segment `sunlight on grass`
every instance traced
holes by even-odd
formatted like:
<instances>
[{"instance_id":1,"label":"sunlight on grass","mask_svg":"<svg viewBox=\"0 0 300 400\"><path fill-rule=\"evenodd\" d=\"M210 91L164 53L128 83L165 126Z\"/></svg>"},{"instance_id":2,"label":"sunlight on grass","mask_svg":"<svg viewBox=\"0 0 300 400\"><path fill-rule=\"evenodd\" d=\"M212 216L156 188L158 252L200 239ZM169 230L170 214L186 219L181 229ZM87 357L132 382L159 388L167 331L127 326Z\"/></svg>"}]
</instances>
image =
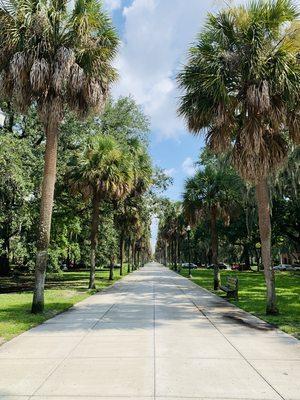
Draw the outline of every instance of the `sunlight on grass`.
<instances>
[{"instance_id":1,"label":"sunlight on grass","mask_svg":"<svg viewBox=\"0 0 300 400\"><path fill-rule=\"evenodd\" d=\"M89 276L89 272L65 272L57 274L52 273L47 276L45 295L45 310L43 314L35 315L30 313L32 295L31 291L0 294L0 341L7 340L37 325L59 313L71 307L71 306L93 294L98 290L99 291L110 285L120 278L119 270L115 270L115 277L114 281L108 281L109 271L98 271L96 274L96 282L97 290L91 291L87 289ZM124 268L124 277L126 274L127 268ZM32 276L26 279L32 280Z\"/></svg>"},{"instance_id":2,"label":"sunlight on grass","mask_svg":"<svg viewBox=\"0 0 300 400\"><path fill-rule=\"evenodd\" d=\"M281 313L277 316L267 316L265 313L265 286L263 273L253 272L243 272L221 271L221 280L225 281L227 275L231 275L238 276L239 280L239 301L229 300L234 304L247 311L276 326L284 331L293 335L300 339L300 276L289 272L284 272L276 273L276 287L278 302L278 306ZM213 270L195 270L192 272L193 278L193 282L213 292ZM181 270L181 274L187 277L187 270ZM218 290L217 294L224 297L224 292Z\"/></svg>"}]
</instances>

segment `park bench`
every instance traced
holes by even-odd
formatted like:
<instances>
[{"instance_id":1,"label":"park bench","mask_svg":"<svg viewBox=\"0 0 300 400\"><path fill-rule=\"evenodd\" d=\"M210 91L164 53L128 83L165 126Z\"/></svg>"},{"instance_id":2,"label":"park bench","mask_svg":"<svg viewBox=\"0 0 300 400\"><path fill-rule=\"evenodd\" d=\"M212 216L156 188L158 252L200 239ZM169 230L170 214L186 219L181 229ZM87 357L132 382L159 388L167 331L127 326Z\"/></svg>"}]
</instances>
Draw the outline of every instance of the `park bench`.
<instances>
[{"instance_id":1,"label":"park bench","mask_svg":"<svg viewBox=\"0 0 300 400\"><path fill-rule=\"evenodd\" d=\"M225 285L221 285L220 288L222 291L226 292L227 296L226 296L227 298L232 297L234 297L236 301L237 300L238 300L238 277L228 276L226 280L226 284Z\"/></svg>"}]
</instances>

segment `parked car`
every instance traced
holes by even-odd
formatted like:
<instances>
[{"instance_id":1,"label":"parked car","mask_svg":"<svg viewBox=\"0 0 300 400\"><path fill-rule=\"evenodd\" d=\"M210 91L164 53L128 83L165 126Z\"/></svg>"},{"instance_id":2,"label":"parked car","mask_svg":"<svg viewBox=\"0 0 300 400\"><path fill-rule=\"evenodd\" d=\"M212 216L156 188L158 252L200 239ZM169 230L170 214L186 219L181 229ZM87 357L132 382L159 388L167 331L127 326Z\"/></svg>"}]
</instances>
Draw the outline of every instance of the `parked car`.
<instances>
[{"instance_id":1,"label":"parked car","mask_svg":"<svg viewBox=\"0 0 300 400\"><path fill-rule=\"evenodd\" d=\"M219 263L218 265L220 270L224 269L224 270L229 268L229 266L227 264L223 263ZM212 269L215 267L213 266L215 265L211 264L206 268L208 269Z\"/></svg>"},{"instance_id":2,"label":"parked car","mask_svg":"<svg viewBox=\"0 0 300 400\"><path fill-rule=\"evenodd\" d=\"M66 263L67 262L63 262L60 267L63 272L64 270L64 272L68 271L68 269Z\"/></svg>"},{"instance_id":3,"label":"parked car","mask_svg":"<svg viewBox=\"0 0 300 400\"><path fill-rule=\"evenodd\" d=\"M114 263L113 266L114 269L120 268L122 266L118 263ZM106 268L110 269L111 265L112 264L107 264Z\"/></svg>"},{"instance_id":4,"label":"parked car","mask_svg":"<svg viewBox=\"0 0 300 400\"><path fill-rule=\"evenodd\" d=\"M182 265L182 268L186 269L184 268L189 268L189 263L182 263L181 267ZM193 263L190 263L190 268L193 269L197 269L197 265Z\"/></svg>"},{"instance_id":5,"label":"parked car","mask_svg":"<svg viewBox=\"0 0 300 400\"><path fill-rule=\"evenodd\" d=\"M287 267L287 271L300 271L300 265L298 264L292 264L288 269Z\"/></svg>"},{"instance_id":6,"label":"parked car","mask_svg":"<svg viewBox=\"0 0 300 400\"><path fill-rule=\"evenodd\" d=\"M229 269L229 265L226 264L221 262L222 263L217 264L219 265L219 269Z\"/></svg>"},{"instance_id":7,"label":"parked car","mask_svg":"<svg viewBox=\"0 0 300 400\"><path fill-rule=\"evenodd\" d=\"M290 270L292 267L292 265L288 264L280 264L273 267L274 272L275 271L283 271Z\"/></svg>"},{"instance_id":8,"label":"parked car","mask_svg":"<svg viewBox=\"0 0 300 400\"><path fill-rule=\"evenodd\" d=\"M251 267L246 265L245 263L234 263L236 264L232 264L231 269L232 270L243 271L247 271L251 270Z\"/></svg>"}]
</instances>

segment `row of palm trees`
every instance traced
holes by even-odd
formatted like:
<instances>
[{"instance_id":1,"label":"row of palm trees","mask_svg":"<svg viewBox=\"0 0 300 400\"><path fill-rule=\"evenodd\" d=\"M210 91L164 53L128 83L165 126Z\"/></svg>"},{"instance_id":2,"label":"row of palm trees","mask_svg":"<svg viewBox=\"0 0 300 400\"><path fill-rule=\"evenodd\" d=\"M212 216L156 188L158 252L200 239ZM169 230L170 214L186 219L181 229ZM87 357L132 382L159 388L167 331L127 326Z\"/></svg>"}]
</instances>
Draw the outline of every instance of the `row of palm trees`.
<instances>
[{"instance_id":1,"label":"row of palm trees","mask_svg":"<svg viewBox=\"0 0 300 400\"><path fill-rule=\"evenodd\" d=\"M142 206L143 200L142 196L152 183L152 169L151 162L145 148L136 140L132 140L128 143L122 143L112 136L100 134L89 138L85 151L72 160L68 180L73 191L81 193L85 201L92 203L91 224L91 252L89 289L95 288L96 254L97 250L101 202L112 202L116 211L117 225L120 231L120 251L121 275L123 270L125 240L129 238L135 227L137 237L141 237L142 216L137 207L138 205ZM133 244L133 252L137 245ZM132 202L136 202L136 207L133 206ZM112 267L115 260L111 260ZM111 275L114 269L111 268Z\"/></svg>"},{"instance_id":2,"label":"row of palm trees","mask_svg":"<svg viewBox=\"0 0 300 400\"><path fill-rule=\"evenodd\" d=\"M201 153L199 162L195 164L196 170L194 175L186 180L183 195L183 200L174 202L166 201L162 204L159 220L158 238L156 243L155 256L158 261L177 270L190 259L198 265L214 265L214 276L213 287L216 291L221 284L219 266L220 261L231 263L242 262L241 267L249 271L254 262L259 271L261 267L261 248L257 223L257 208L255 200L255 189L241 179L230 163L228 157L214 155L206 149ZM297 253L298 246L297 213L299 207L295 206L299 198L297 185L299 185L299 150L290 151L288 161L278 175L273 176L270 180L270 187L272 195L272 220L275 226L272 236L273 247L272 252L276 260L281 259L281 253L290 251ZM286 246L294 239L290 230L293 225L296 234L294 245ZM286 229L281 228L286 224Z\"/></svg>"},{"instance_id":3,"label":"row of palm trees","mask_svg":"<svg viewBox=\"0 0 300 400\"><path fill-rule=\"evenodd\" d=\"M166 266L169 260L176 271L177 265L182 258L183 245L187 238L187 226L196 229L201 221L208 220L209 226L207 233L209 237L209 245L206 252L209 257L210 263L214 265L214 290L218 289L221 283L220 278L220 274L218 266L219 262L219 242L218 221L221 220L224 226L228 226L233 215L237 214L242 206L241 197L246 191L246 187L233 168L229 164L227 158L221 157L214 157L206 151L203 151L201 158L204 165L197 169L194 175L186 180L184 189L182 202L169 202L164 208L163 212L160 216L159 225L158 241L155 252L159 253L158 258L163 260Z\"/></svg>"},{"instance_id":4,"label":"row of palm trees","mask_svg":"<svg viewBox=\"0 0 300 400\"><path fill-rule=\"evenodd\" d=\"M183 207L187 219L192 226L196 224L202 218L206 215L209 215L211 240L211 261L214 266L214 289L217 290L220 285L220 275L218 265L218 243L217 218L222 219L225 224L229 223L231 215L239 205L236 195L241 192L242 185L235 172L228 165L226 160L216 159L215 164L208 165L204 170L198 170L194 177L189 178L186 182L183 197Z\"/></svg>"},{"instance_id":5,"label":"row of palm trees","mask_svg":"<svg viewBox=\"0 0 300 400\"><path fill-rule=\"evenodd\" d=\"M103 108L111 83L115 81L117 74L112 64L119 42L116 32L98 0L76 0L73 9L68 8L68 0L1 0L0 15L0 100L9 101L17 112L25 114L31 105L35 105L45 133L46 143L43 180L41 193L40 219L37 246L35 277L35 285L32 312L42 312L44 308L44 287L49 245L57 162L57 151L60 126L63 122L66 108L76 113L81 119L93 113L99 114ZM96 231L99 222L99 204L104 196L112 198L125 198L138 184L138 180L125 161L128 152L124 154L112 138L100 139L96 137L83 156L77 160L79 182L73 186L84 195L92 195L93 203L92 248L92 269L90 287L94 285L95 250L97 244ZM116 180L111 180L109 174L113 173L114 168L118 168ZM105 182L101 181L102 174L108 174ZM107 167L103 165L105 156L109 161ZM92 168L100 168L99 173Z\"/></svg>"},{"instance_id":6,"label":"row of palm trees","mask_svg":"<svg viewBox=\"0 0 300 400\"><path fill-rule=\"evenodd\" d=\"M161 214L159 220L159 228L156 246L156 258L161 261L167 266L169 259L173 264L176 271L179 263L180 263L181 255L181 242L185 235L185 219L182 210L182 206L180 202L167 202L162 206Z\"/></svg>"},{"instance_id":7,"label":"row of palm trees","mask_svg":"<svg viewBox=\"0 0 300 400\"><path fill-rule=\"evenodd\" d=\"M255 186L258 211L262 255L267 291L267 314L274 314L278 312L275 290L275 282L271 259L271 237L270 204L268 181L269 176L282 165L288 153L288 148L292 143L299 144L300 138L300 73L299 52L300 48L298 10L291 0L258 0L249 5L226 9L215 15L209 15L206 26L190 49L188 62L178 76L178 80L182 93L179 112L187 122L189 130L195 134L203 134L210 149L219 154L230 153L233 164L243 179ZM209 212L218 212L212 204Z\"/></svg>"}]
</instances>

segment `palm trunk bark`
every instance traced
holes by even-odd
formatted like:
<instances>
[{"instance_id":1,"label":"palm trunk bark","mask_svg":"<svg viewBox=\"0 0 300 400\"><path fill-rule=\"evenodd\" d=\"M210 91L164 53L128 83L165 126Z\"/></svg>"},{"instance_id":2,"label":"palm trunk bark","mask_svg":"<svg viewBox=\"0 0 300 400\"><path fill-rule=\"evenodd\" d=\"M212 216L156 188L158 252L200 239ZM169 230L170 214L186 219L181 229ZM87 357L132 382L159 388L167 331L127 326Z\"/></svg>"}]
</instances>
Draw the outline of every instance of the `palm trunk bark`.
<instances>
[{"instance_id":1,"label":"palm trunk bark","mask_svg":"<svg viewBox=\"0 0 300 400\"><path fill-rule=\"evenodd\" d=\"M165 241L164 244L164 264L166 268L167 266L167 255L168 251L167 246L167 241Z\"/></svg>"},{"instance_id":2,"label":"palm trunk bark","mask_svg":"<svg viewBox=\"0 0 300 400\"><path fill-rule=\"evenodd\" d=\"M109 280L114 280L114 261L112 258L110 262L110 267Z\"/></svg>"},{"instance_id":3,"label":"palm trunk bark","mask_svg":"<svg viewBox=\"0 0 300 400\"><path fill-rule=\"evenodd\" d=\"M44 288L46 271L48 259L48 250L50 238L52 213L53 209L54 193L56 177L57 154L58 138L58 126L49 123L46 129L46 146L44 158L44 172L42 186L40 210L40 218L37 242L37 251L35 271L35 284L31 313L36 313L43 312L44 308Z\"/></svg>"},{"instance_id":4,"label":"palm trunk bark","mask_svg":"<svg viewBox=\"0 0 300 400\"><path fill-rule=\"evenodd\" d=\"M245 264L246 270L249 270L250 268L251 263L250 260L249 246L248 243L244 245L244 252L243 256Z\"/></svg>"},{"instance_id":5,"label":"palm trunk bark","mask_svg":"<svg viewBox=\"0 0 300 400\"><path fill-rule=\"evenodd\" d=\"M100 200L98 195L95 190L93 194L92 205L92 210L91 233L91 259L90 272L89 285L89 289L94 289L95 287L95 281L96 259L96 254L98 242L99 217Z\"/></svg>"},{"instance_id":6,"label":"palm trunk bark","mask_svg":"<svg viewBox=\"0 0 300 400\"><path fill-rule=\"evenodd\" d=\"M127 273L130 273L130 263L131 265L130 258L130 252L131 242L129 238L128 242L127 255L127 262L128 264L127 269Z\"/></svg>"},{"instance_id":7,"label":"palm trunk bark","mask_svg":"<svg viewBox=\"0 0 300 400\"><path fill-rule=\"evenodd\" d=\"M175 247L174 254L174 270L176 271L178 270L177 265L178 249L178 242L177 233L176 236L174 246Z\"/></svg>"},{"instance_id":8,"label":"palm trunk bark","mask_svg":"<svg viewBox=\"0 0 300 400\"><path fill-rule=\"evenodd\" d=\"M10 238L6 236L3 241L2 250L2 255L0 252L0 276L8 276L10 273Z\"/></svg>"},{"instance_id":9,"label":"palm trunk bark","mask_svg":"<svg viewBox=\"0 0 300 400\"><path fill-rule=\"evenodd\" d=\"M214 266L214 290L218 290L220 285L220 273L218 263L218 245L217 224L217 207L213 204L211 207L211 241L212 259L212 263Z\"/></svg>"},{"instance_id":10,"label":"palm trunk bark","mask_svg":"<svg viewBox=\"0 0 300 400\"><path fill-rule=\"evenodd\" d=\"M178 253L177 258L178 260L178 264L181 264L182 260L181 262L181 241L179 236L178 241Z\"/></svg>"},{"instance_id":11,"label":"palm trunk bark","mask_svg":"<svg viewBox=\"0 0 300 400\"><path fill-rule=\"evenodd\" d=\"M135 270L136 268L136 259L135 244L135 240L132 240L132 245L131 243L132 249L132 270Z\"/></svg>"},{"instance_id":12,"label":"palm trunk bark","mask_svg":"<svg viewBox=\"0 0 300 400\"><path fill-rule=\"evenodd\" d=\"M123 273L123 269L124 253L124 248L125 244L123 231L122 233L121 231L120 240L120 274L122 277Z\"/></svg>"},{"instance_id":13,"label":"palm trunk bark","mask_svg":"<svg viewBox=\"0 0 300 400\"><path fill-rule=\"evenodd\" d=\"M264 273L267 291L267 298L266 313L272 315L278 314L278 310L276 302L275 281L275 276L274 272L272 268L271 251L271 231L270 208L270 204L268 186L267 181L268 180L264 179L258 183L256 187L256 195L258 210L259 223L259 227L261 243L261 247L262 261L264 268Z\"/></svg>"}]
</instances>

